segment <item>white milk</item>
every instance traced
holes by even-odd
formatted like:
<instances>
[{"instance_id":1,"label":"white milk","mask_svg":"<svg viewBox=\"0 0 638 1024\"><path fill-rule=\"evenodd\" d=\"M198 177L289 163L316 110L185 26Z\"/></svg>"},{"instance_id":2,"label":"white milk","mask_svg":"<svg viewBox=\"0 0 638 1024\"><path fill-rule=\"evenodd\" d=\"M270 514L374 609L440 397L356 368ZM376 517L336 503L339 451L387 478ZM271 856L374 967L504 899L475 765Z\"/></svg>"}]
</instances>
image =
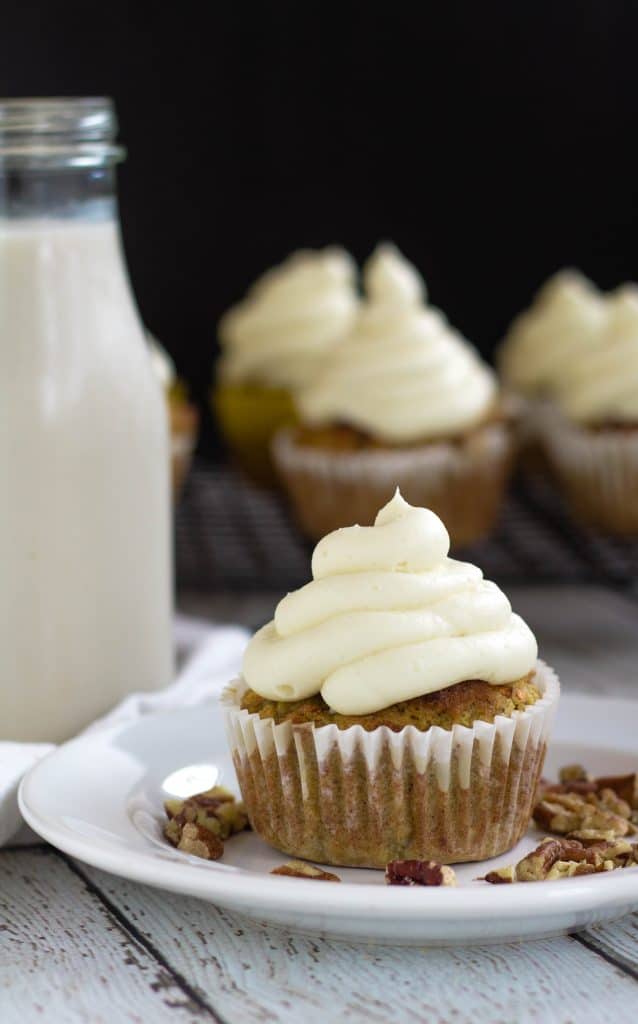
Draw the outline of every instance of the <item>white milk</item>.
<instances>
[{"instance_id":1,"label":"white milk","mask_svg":"<svg viewBox=\"0 0 638 1024\"><path fill-rule=\"evenodd\" d=\"M71 735L131 691L153 689L167 684L172 673L169 466L166 413L161 390L155 378L121 256L118 229L114 221L0 220L0 739L58 741Z\"/></svg>"}]
</instances>

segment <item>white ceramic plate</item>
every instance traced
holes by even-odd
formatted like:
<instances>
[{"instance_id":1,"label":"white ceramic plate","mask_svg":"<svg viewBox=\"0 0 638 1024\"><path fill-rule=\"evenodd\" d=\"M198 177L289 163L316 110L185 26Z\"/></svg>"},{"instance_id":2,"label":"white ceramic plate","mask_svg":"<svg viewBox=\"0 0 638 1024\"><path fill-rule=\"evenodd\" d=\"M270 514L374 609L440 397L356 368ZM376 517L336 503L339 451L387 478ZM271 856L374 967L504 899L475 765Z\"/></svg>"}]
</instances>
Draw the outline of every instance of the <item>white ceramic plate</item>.
<instances>
[{"instance_id":1,"label":"white ceramic plate","mask_svg":"<svg viewBox=\"0 0 638 1024\"><path fill-rule=\"evenodd\" d=\"M400 944L441 945L495 942L560 933L618 917L638 908L638 868L552 882L495 886L474 880L491 868L516 861L535 845L541 834L532 830L516 849L493 861L457 866L458 888L387 887L381 871L337 868L342 884L271 876L270 869L288 859L248 832L228 840L222 860L210 863L178 852L162 840L162 801L168 794L189 795L218 782L238 791L219 711L215 707L149 716L134 723L72 740L36 765L21 784L20 810L33 829L56 847L96 867L144 883L207 900L262 921L329 936ZM635 771L637 761L638 703L567 696L562 699L545 774L552 777L561 764L581 762L597 774Z\"/></svg>"}]
</instances>

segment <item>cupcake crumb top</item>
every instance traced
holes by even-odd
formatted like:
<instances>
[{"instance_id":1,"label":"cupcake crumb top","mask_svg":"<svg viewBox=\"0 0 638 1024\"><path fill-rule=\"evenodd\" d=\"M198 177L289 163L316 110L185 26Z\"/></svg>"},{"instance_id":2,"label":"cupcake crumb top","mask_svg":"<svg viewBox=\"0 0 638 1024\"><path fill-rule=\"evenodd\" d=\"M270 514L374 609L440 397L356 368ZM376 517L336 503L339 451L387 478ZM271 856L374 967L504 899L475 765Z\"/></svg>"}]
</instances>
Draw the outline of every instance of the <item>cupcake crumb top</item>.
<instances>
[{"instance_id":1,"label":"cupcake crumb top","mask_svg":"<svg viewBox=\"0 0 638 1024\"><path fill-rule=\"evenodd\" d=\"M541 697L530 674L509 684L493 685L481 680L469 680L443 690L397 703L380 711L364 715L343 715L332 711L320 694L296 702L271 701L248 689L241 700L241 708L264 719L273 719L277 725L286 722L297 725L311 723L318 727L332 723L342 730L358 724L368 732L384 725L396 733L409 724L421 731L426 731L434 726L449 730L455 725L471 727L476 720L492 724L497 715L509 717L514 713L532 705Z\"/></svg>"}]
</instances>

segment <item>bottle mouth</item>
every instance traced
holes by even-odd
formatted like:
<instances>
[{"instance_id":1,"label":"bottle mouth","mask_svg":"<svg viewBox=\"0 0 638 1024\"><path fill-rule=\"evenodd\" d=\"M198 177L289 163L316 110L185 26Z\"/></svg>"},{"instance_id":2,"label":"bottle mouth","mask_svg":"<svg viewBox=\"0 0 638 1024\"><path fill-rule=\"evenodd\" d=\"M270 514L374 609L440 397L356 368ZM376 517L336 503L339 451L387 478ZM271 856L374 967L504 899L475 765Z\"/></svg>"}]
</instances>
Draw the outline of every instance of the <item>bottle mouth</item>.
<instances>
[{"instance_id":1,"label":"bottle mouth","mask_svg":"<svg viewBox=\"0 0 638 1024\"><path fill-rule=\"evenodd\" d=\"M124 158L125 150L115 143L118 127L114 104L108 97L88 97L76 98L55 97L51 98L30 98L0 99L0 166L69 167L102 166L118 162Z\"/></svg>"}]
</instances>

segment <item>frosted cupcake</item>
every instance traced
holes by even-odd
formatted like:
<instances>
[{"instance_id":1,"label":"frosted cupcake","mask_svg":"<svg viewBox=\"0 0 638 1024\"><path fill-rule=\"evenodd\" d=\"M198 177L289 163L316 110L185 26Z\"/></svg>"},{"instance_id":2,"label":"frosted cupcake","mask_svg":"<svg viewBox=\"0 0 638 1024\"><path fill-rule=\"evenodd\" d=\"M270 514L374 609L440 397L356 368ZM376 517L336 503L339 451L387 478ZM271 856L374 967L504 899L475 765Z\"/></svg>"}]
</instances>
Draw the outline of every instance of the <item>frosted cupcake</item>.
<instances>
[{"instance_id":1,"label":"frosted cupcake","mask_svg":"<svg viewBox=\"0 0 638 1024\"><path fill-rule=\"evenodd\" d=\"M332 247L316 251L306 250L295 253L279 266L267 272L255 283L243 301L228 311L219 323L219 337L222 350L214 396L214 408L224 434L240 465L254 478L263 482L273 482L269 448L271 438L277 429L295 418L291 393L307 385L319 372L326 358L350 329L358 303L356 288L356 267L346 251Z\"/></svg>"},{"instance_id":2,"label":"frosted cupcake","mask_svg":"<svg viewBox=\"0 0 638 1024\"><path fill-rule=\"evenodd\" d=\"M408 505L398 494L378 513L374 527L350 527L326 536L314 549L312 582L280 601L274 619L254 636L245 653L242 677L228 688L223 699L234 764L252 826L267 842L291 855L325 863L382 868L392 859L430 859L448 863L493 857L514 846L527 828L560 686L553 672L537 659L536 640L526 624L513 612L505 595L474 566L449 559L449 534L433 512Z\"/></svg>"},{"instance_id":3,"label":"frosted cupcake","mask_svg":"<svg viewBox=\"0 0 638 1024\"><path fill-rule=\"evenodd\" d=\"M276 437L272 453L303 528L313 539L349 522L372 523L377 509L390 498L397 483L409 501L429 506L445 520L455 546L471 542L489 531L498 513L510 465L511 431L498 396L495 377L470 344L453 329L440 312L426 304L425 287L417 272L392 245L380 245L363 269L366 298L350 332L315 379L295 393L300 424Z\"/></svg>"},{"instance_id":4,"label":"frosted cupcake","mask_svg":"<svg viewBox=\"0 0 638 1024\"><path fill-rule=\"evenodd\" d=\"M568 269L559 272L547 281L535 298L531 306L517 317L512 323L498 353L498 364L504 383L515 392L529 398L550 397L565 373L600 330L605 320L605 305L603 296L592 282L575 270Z\"/></svg>"},{"instance_id":5,"label":"frosted cupcake","mask_svg":"<svg viewBox=\"0 0 638 1024\"><path fill-rule=\"evenodd\" d=\"M172 487L174 499L178 497L191 464L194 449L197 441L198 419L197 409L189 402L186 387L178 377L174 364L166 351L151 334L147 332L153 368L165 394L170 423Z\"/></svg>"},{"instance_id":6,"label":"frosted cupcake","mask_svg":"<svg viewBox=\"0 0 638 1024\"><path fill-rule=\"evenodd\" d=\"M539 440L548 405L564 374L601 329L605 317L604 298L594 284L576 270L565 269L552 276L539 291L530 307L514 319L497 354L497 362L504 387L519 399L518 439L528 467L534 469L546 469L546 462L540 458Z\"/></svg>"},{"instance_id":7,"label":"frosted cupcake","mask_svg":"<svg viewBox=\"0 0 638 1024\"><path fill-rule=\"evenodd\" d=\"M577 356L566 362L560 375L552 383L552 403L547 407L541 428L542 440L558 481L562 486L574 511L579 517L605 531L621 534L638 534L638 286L626 285L604 297L601 322L580 347Z\"/></svg>"}]
</instances>

